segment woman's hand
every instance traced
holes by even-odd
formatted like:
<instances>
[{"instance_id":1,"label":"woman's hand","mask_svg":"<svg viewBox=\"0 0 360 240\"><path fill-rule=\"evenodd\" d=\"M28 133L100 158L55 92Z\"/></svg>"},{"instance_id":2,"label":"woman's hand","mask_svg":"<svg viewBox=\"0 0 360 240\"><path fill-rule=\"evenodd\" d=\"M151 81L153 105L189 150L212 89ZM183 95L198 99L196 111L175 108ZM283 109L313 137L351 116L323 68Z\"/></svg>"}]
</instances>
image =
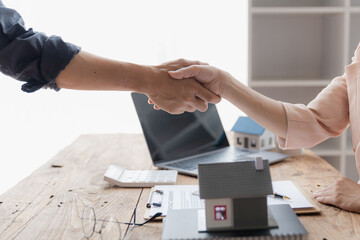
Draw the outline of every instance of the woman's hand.
<instances>
[{"instance_id":1,"label":"woman's hand","mask_svg":"<svg viewBox=\"0 0 360 240\"><path fill-rule=\"evenodd\" d=\"M328 204L350 211L360 213L360 185L354 182L347 178L342 178L335 183L320 190L314 193L314 196L317 201L321 203Z\"/></svg>"},{"instance_id":2,"label":"woman's hand","mask_svg":"<svg viewBox=\"0 0 360 240\"><path fill-rule=\"evenodd\" d=\"M173 79L195 78L199 82L205 87L217 95L222 97L224 85L224 82L227 80L225 72L217 68L212 66L202 65L193 65L174 71L170 71L169 74Z\"/></svg>"}]
</instances>

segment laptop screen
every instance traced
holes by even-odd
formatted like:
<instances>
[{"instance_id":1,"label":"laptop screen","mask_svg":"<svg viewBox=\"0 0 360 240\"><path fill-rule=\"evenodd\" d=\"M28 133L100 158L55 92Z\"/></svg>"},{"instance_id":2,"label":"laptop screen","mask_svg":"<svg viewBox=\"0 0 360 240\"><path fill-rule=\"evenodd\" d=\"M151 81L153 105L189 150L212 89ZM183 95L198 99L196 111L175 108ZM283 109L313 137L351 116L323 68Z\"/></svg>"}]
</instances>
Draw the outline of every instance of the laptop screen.
<instances>
[{"instance_id":1,"label":"laptop screen","mask_svg":"<svg viewBox=\"0 0 360 240\"><path fill-rule=\"evenodd\" d=\"M223 148L229 146L226 136L217 111L215 105L209 104L208 110L205 112L196 111L192 113L187 112L179 115L173 115L161 110L154 110L152 105L147 103L148 99L146 95L132 92L132 96L139 119L152 159L154 163L159 163L195 155Z\"/></svg>"}]
</instances>

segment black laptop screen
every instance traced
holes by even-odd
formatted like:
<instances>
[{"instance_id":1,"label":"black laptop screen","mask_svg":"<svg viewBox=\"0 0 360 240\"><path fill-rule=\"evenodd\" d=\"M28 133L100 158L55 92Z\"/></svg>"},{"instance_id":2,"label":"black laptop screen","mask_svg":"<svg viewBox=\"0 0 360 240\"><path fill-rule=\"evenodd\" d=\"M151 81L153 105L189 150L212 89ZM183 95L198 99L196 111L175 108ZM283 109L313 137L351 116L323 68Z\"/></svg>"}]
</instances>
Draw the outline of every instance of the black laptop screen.
<instances>
[{"instance_id":1,"label":"black laptop screen","mask_svg":"<svg viewBox=\"0 0 360 240\"><path fill-rule=\"evenodd\" d=\"M152 158L154 163L158 163L190 156L218 149L229 146L227 139L218 114L215 105L209 104L208 110L204 112L195 111L194 113L186 113L178 115L173 115L161 110L154 110L152 105L147 103L148 97L142 94L132 93L132 96L145 138Z\"/></svg>"}]
</instances>

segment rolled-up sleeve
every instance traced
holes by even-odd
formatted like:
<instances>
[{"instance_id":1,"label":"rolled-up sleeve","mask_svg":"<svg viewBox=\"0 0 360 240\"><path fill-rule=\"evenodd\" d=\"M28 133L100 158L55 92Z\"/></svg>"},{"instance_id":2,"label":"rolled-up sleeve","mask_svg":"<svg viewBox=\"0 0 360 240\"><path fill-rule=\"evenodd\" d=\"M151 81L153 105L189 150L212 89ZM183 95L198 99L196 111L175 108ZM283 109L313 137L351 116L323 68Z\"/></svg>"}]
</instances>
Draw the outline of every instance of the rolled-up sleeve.
<instances>
[{"instance_id":1,"label":"rolled-up sleeve","mask_svg":"<svg viewBox=\"0 0 360 240\"><path fill-rule=\"evenodd\" d=\"M283 149L305 148L312 147L330 137L334 137L340 135L347 127L349 123L349 110L347 88L345 74L332 80L330 84L319 93L317 97L306 106L302 104L298 104L282 103L284 107L287 119L287 133L286 138L278 137L279 147Z\"/></svg>"},{"instance_id":2,"label":"rolled-up sleeve","mask_svg":"<svg viewBox=\"0 0 360 240\"><path fill-rule=\"evenodd\" d=\"M14 10L5 7L0 0L0 71L4 74L26 83L22 85L22 90L26 92L33 92L41 88L49 88L59 90L55 80L62 70L64 70L74 56L80 51L80 47L63 41L59 36L47 36L43 33L36 32L31 29L26 29L22 17Z\"/></svg>"}]
</instances>

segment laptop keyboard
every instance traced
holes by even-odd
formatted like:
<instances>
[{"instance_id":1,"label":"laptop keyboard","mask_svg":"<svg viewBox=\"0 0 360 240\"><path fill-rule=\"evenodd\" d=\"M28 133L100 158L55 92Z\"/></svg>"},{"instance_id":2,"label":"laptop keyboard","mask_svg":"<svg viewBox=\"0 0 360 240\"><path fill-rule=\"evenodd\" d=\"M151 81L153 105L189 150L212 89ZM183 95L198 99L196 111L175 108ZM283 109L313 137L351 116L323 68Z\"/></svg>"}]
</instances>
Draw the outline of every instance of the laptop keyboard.
<instances>
[{"instance_id":1,"label":"laptop keyboard","mask_svg":"<svg viewBox=\"0 0 360 240\"><path fill-rule=\"evenodd\" d=\"M166 165L175 168L179 168L187 170L192 170L197 169L198 165L198 164L205 163L214 163L218 162L235 161L240 161L253 160L253 158L245 156L249 153L245 153L237 152L235 156L234 155L229 153L227 154L221 153L223 154L214 154L202 156L195 159L191 159L173 163Z\"/></svg>"}]
</instances>

